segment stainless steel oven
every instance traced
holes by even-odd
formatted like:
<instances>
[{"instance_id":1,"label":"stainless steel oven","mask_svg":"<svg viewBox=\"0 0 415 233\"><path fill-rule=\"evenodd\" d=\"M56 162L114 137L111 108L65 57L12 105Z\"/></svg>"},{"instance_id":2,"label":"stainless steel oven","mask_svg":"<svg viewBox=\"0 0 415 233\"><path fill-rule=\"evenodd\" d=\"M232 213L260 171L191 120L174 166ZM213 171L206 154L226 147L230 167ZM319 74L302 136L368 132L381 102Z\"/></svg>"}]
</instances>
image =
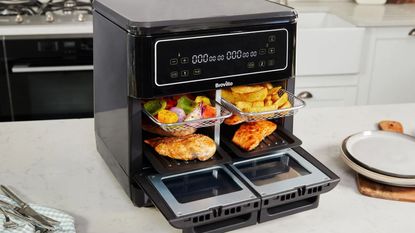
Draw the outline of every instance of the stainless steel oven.
<instances>
[{"instance_id":1,"label":"stainless steel oven","mask_svg":"<svg viewBox=\"0 0 415 233\"><path fill-rule=\"evenodd\" d=\"M25 39L9 39L5 40L5 49L7 61L7 74L10 85L11 109L11 116L13 120L30 120L72 118L93 117L93 89L92 38L27 38Z\"/></svg>"}]
</instances>

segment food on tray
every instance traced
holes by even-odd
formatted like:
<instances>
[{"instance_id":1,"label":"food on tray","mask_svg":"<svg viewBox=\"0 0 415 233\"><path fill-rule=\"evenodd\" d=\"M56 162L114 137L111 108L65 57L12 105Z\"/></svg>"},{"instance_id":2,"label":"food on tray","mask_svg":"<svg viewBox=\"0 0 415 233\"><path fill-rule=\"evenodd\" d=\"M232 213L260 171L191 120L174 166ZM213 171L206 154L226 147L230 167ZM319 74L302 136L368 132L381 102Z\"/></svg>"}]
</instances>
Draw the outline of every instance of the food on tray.
<instances>
[{"instance_id":1,"label":"food on tray","mask_svg":"<svg viewBox=\"0 0 415 233\"><path fill-rule=\"evenodd\" d=\"M184 95L179 97L175 97L153 100L148 101L144 105L145 110L155 117L158 121L162 123L167 124L177 123L185 121L190 121L202 119L212 118L216 117L216 108L212 106L211 102L209 98L205 96L198 96L194 99L188 96Z\"/></svg>"},{"instance_id":2,"label":"food on tray","mask_svg":"<svg viewBox=\"0 0 415 233\"><path fill-rule=\"evenodd\" d=\"M271 83L265 83L260 85L247 85L234 87L227 89L222 90L222 98L235 105L239 109L244 112L255 112L253 113L272 111L279 109L289 108L293 106L289 101L288 94L286 93L279 95L279 93L281 86L274 87Z\"/></svg>"},{"instance_id":3,"label":"food on tray","mask_svg":"<svg viewBox=\"0 0 415 233\"><path fill-rule=\"evenodd\" d=\"M277 125L270 121L259 121L255 122L249 122L243 123L237 131L236 131L232 140L233 142L246 151L250 151L256 148L260 143L263 139L271 134L277 129Z\"/></svg>"},{"instance_id":4,"label":"food on tray","mask_svg":"<svg viewBox=\"0 0 415 233\"><path fill-rule=\"evenodd\" d=\"M236 125L240 123L244 122L244 118L243 120L239 115L233 115L230 117L225 119L224 122L227 125Z\"/></svg>"},{"instance_id":5,"label":"food on tray","mask_svg":"<svg viewBox=\"0 0 415 233\"><path fill-rule=\"evenodd\" d=\"M231 87L231 91L234 93L243 94L256 92L261 90L265 87L261 85L243 85L245 86L241 86Z\"/></svg>"},{"instance_id":6,"label":"food on tray","mask_svg":"<svg viewBox=\"0 0 415 233\"><path fill-rule=\"evenodd\" d=\"M155 149L155 151L161 155L169 157L174 159L185 160L193 160L197 159L201 161L206 161L214 155L216 151L216 144L212 139L207 136L200 134L193 134L184 136L176 137L161 137L145 140L145 142Z\"/></svg>"},{"instance_id":7,"label":"food on tray","mask_svg":"<svg viewBox=\"0 0 415 233\"><path fill-rule=\"evenodd\" d=\"M391 121L385 120L380 122L379 121L379 125L378 123L380 129L386 131L390 131L394 132L403 133L403 127L401 123L396 121Z\"/></svg>"},{"instance_id":8,"label":"food on tray","mask_svg":"<svg viewBox=\"0 0 415 233\"><path fill-rule=\"evenodd\" d=\"M178 114L172 111L163 109L164 110L159 111L158 113L158 117L157 117L160 122L167 123L174 123L178 122L179 118Z\"/></svg>"},{"instance_id":9,"label":"food on tray","mask_svg":"<svg viewBox=\"0 0 415 233\"><path fill-rule=\"evenodd\" d=\"M167 104L168 103L164 100L150 100L144 104L144 108L151 114L154 115L156 114L160 111L166 108Z\"/></svg>"},{"instance_id":10,"label":"food on tray","mask_svg":"<svg viewBox=\"0 0 415 233\"><path fill-rule=\"evenodd\" d=\"M150 122L143 122L142 126L143 130L144 130L150 133L155 134L162 136L183 136L195 133L197 129L193 127L183 127L179 129L175 130L167 131L163 130L162 128L157 125Z\"/></svg>"}]
</instances>

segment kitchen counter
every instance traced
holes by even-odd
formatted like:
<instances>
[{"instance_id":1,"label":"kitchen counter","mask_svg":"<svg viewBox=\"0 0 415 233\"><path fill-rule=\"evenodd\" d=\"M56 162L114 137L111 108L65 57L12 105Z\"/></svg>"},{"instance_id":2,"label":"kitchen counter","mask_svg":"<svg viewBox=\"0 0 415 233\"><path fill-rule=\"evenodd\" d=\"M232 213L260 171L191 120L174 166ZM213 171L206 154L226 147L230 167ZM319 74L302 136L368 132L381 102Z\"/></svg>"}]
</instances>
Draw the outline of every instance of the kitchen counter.
<instances>
[{"instance_id":1,"label":"kitchen counter","mask_svg":"<svg viewBox=\"0 0 415 233\"><path fill-rule=\"evenodd\" d=\"M304 12L329 12L334 14L359 27L371 27L406 26L415 27L415 4L396 4L374 5L360 5L353 2L292 2L288 1L290 6L295 8L299 13Z\"/></svg>"},{"instance_id":2,"label":"kitchen counter","mask_svg":"<svg viewBox=\"0 0 415 233\"><path fill-rule=\"evenodd\" d=\"M78 232L98 233L105 232L130 233L137 232L156 233L179 232L170 226L160 213L154 208L135 208L97 152L95 146L93 119L75 120L65 120L0 123L0 183L9 185L27 200L64 210L75 217ZM415 135L415 104L411 104L304 109L295 116L295 133L303 142L303 147L340 176L341 182L334 190L321 196L320 206L316 209L235 231L241 233L258 232L288 232L292 233L317 232L344 233L354 232L371 233L412 232L415 219L413 212L415 204L369 198L358 193L354 179L354 173L341 161L339 145L346 136L357 132L376 128L375 122L385 119L393 119L403 122L406 133Z\"/></svg>"}]
</instances>

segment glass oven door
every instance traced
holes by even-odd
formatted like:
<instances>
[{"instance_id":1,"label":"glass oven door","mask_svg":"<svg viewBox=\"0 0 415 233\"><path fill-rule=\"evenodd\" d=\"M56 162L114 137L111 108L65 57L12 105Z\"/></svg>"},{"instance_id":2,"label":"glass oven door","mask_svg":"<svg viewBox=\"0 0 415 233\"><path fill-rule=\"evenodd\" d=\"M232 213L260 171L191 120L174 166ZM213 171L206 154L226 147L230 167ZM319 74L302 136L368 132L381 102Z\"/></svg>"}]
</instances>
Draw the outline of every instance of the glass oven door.
<instances>
[{"instance_id":1,"label":"glass oven door","mask_svg":"<svg viewBox=\"0 0 415 233\"><path fill-rule=\"evenodd\" d=\"M172 226L181 229L185 229L186 232L219 232L232 230L237 228L256 224L260 202L258 197L224 165L218 165L203 169L181 173L168 175L158 174L140 175L136 177L136 181L140 186L150 197L153 202L166 218Z\"/></svg>"},{"instance_id":2,"label":"glass oven door","mask_svg":"<svg viewBox=\"0 0 415 233\"><path fill-rule=\"evenodd\" d=\"M15 120L61 119L64 118L72 118L93 117L93 68L92 64L71 65L61 64L46 65L44 64L39 65L27 64L13 64L9 72L10 79L12 100Z\"/></svg>"}]
</instances>

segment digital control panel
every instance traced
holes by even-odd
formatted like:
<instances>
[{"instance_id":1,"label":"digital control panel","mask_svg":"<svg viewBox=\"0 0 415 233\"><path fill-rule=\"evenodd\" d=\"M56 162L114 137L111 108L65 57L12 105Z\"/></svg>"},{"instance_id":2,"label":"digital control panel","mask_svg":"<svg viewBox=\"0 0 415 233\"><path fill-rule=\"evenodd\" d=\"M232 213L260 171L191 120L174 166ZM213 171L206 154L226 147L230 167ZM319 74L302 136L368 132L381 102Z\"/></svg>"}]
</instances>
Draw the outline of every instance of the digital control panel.
<instances>
[{"instance_id":1,"label":"digital control panel","mask_svg":"<svg viewBox=\"0 0 415 233\"><path fill-rule=\"evenodd\" d=\"M166 39L158 40L155 44L155 82L157 86L161 86L176 85L182 83L196 82L206 80L219 79L238 76L277 71L286 69L288 64L288 31L285 29L274 29L272 30L267 30L243 32L183 38Z\"/></svg>"}]
</instances>

